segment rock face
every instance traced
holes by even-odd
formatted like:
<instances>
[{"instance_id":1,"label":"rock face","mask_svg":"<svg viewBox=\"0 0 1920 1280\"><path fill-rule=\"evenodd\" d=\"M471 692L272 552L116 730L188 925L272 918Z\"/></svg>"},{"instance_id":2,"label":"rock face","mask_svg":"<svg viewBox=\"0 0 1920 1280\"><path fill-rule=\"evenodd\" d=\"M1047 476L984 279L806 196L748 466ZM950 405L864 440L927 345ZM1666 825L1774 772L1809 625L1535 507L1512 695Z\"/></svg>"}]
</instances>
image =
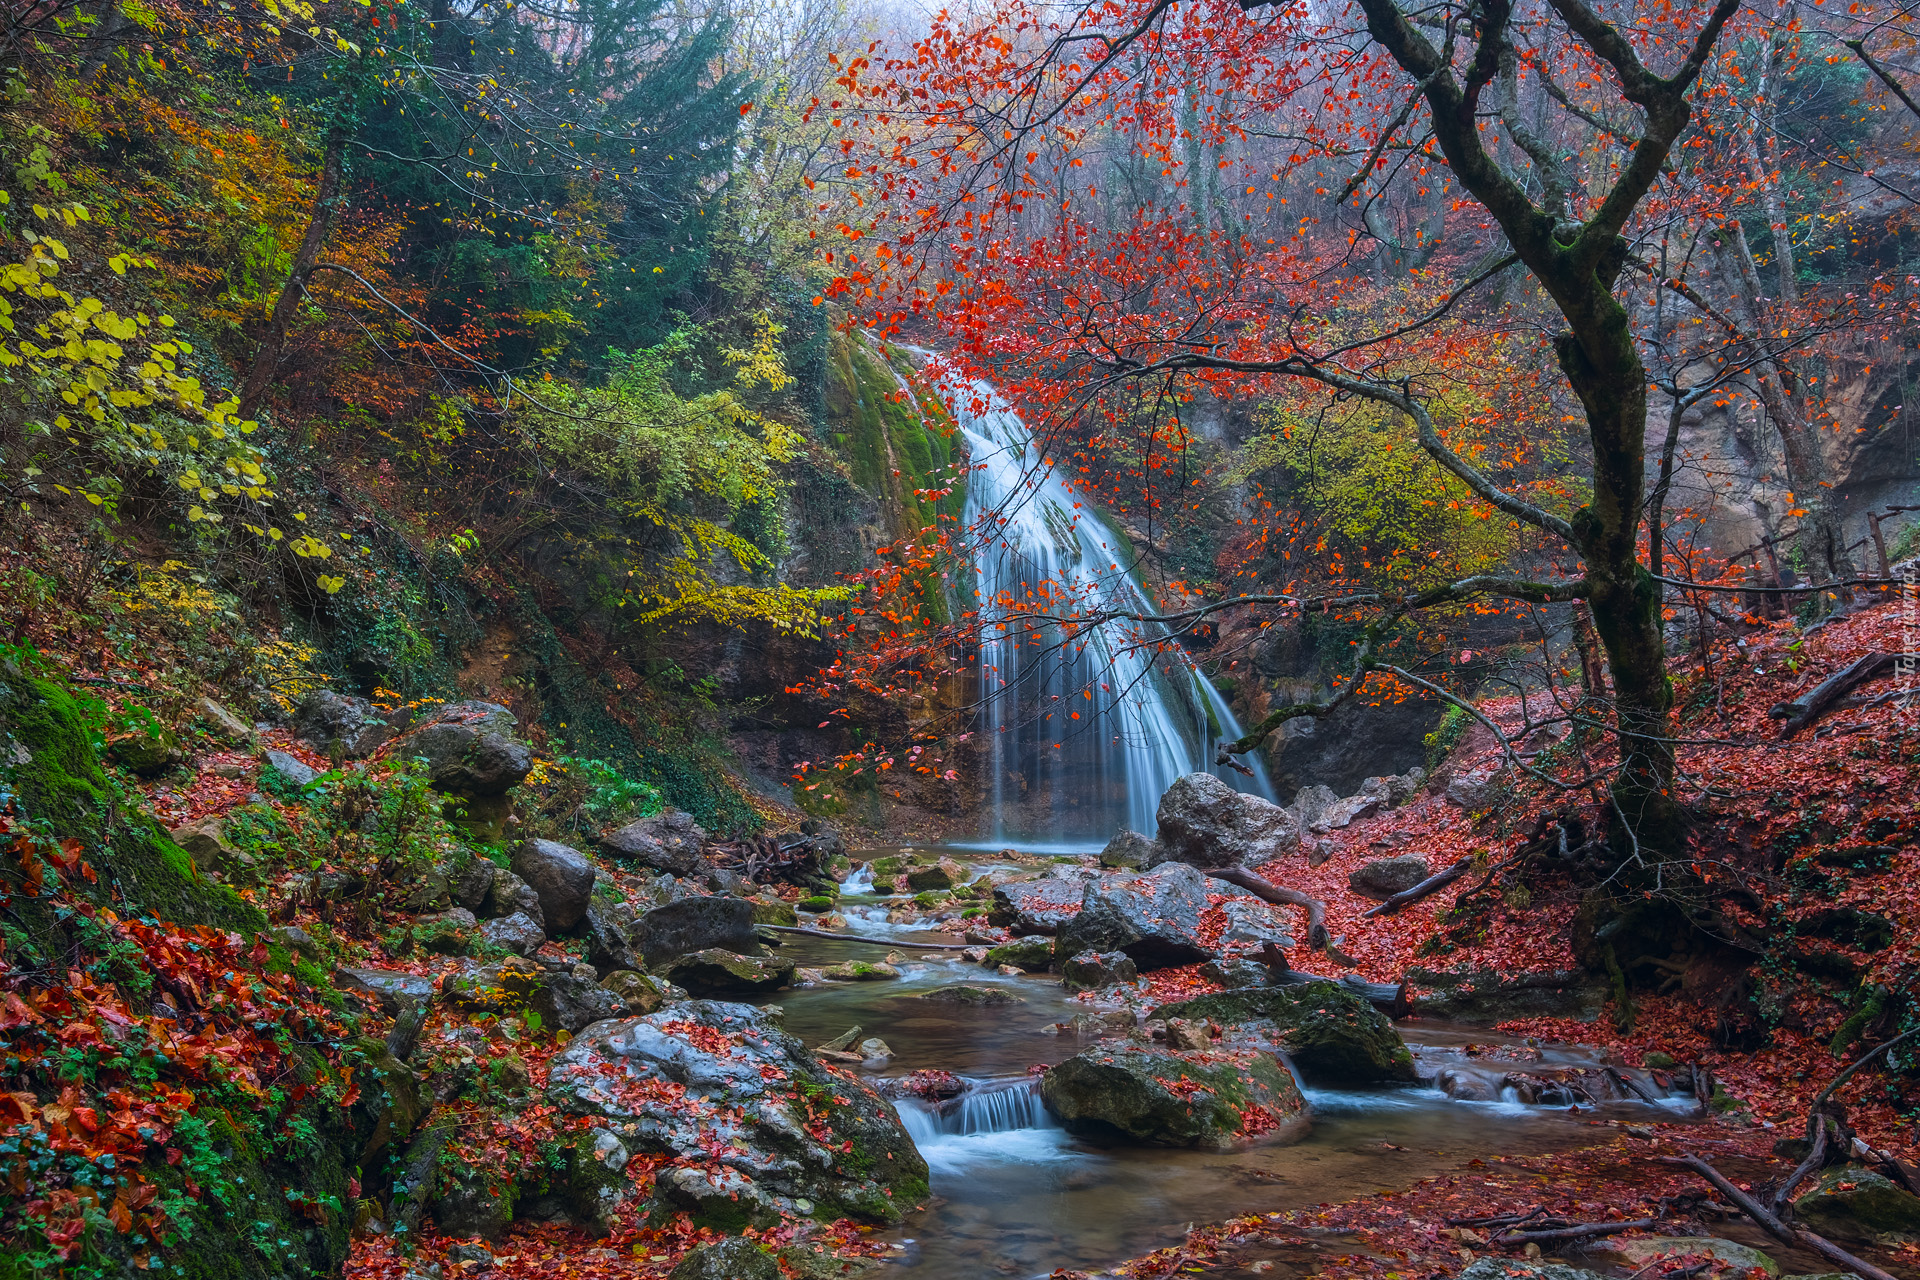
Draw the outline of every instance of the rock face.
<instances>
[{"instance_id":1,"label":"rock face","mask_svg":"<svg viewBox=\"0 0 1920 1280\"><path fill-rule=\"evenodd\" d=\"M1083 952L1067 960L1062 966L1063 985L1068 992L1095 990L1121 984L1130 984L1138 980L1138 970L1133 960L1122 951L1105 952Z\"/></svg>"},{"instance_id":2,"label":"rock face","mask_svg":"<svg viewBox=\"0 0 1920 1280\"><path fill-rule=\"evenodd\" d=\"M687 814L677 810L667 810L621 827L600 839L599 844L610 854L642 866L680 876L692 874L705 864L701 851L708 834Z\"/></svg>"},{"instance_id":3,"label":"rock face","mask_svg":"<svg viewBox=\"0 0 1920 1280\"><path fill-rule=\"evenodd\" d=\"M1482 773L1457 777L1449 782L1445 790L1445 797L1448 802L1470 812L1479 812L1488 809L1504 790L1504 780L1498 773Z\"/></svg>"},{"instance_id":4,"label":"rock face","mask_svg":"<svg viewBox=\"0 0 1920 1280\"><path fill-rule=\"evenodd\" d=\"M1130 829L1118 832L1108 843L1099 856L1100 865L1107 868L1128 869L1148 867L1166 859L1164 852L1158 842Z\"/></svg>"},{"instance_id":5,"label":"rock face","mask_svg":"<svg viewBox=\"0 0 1920 1280\"><path fill-rule=\"evenodd\" d=\"M1212 953L1199 942L1201 916L1208 908L1205 875L1183 863L1166 863L1137 877L1114 876L1088 883L1080 911L1060 929L1056 953L1067 958L1083 952L1123 951L1143 970L1205 961Z\"/></svg>"},{"instance_id":6,"label":"rock face","mask_svg":"<svg viewBox=\"0 0 1920 1280\"><path fill-rule=\"evenodd\" d=\"M589 903L582 917L583 931L587 945L587 961L604 977L611 972L644 969L644 957L637 943L638 914L627 903L593 899Z\"/></svg>"},{"instance_id":7,"label":"rock face","mask_svg":"<svg viewBox=\"0 0 1920 1280\"><path fill-rule=\"evenodd\" d=\"M634 925L633 936L649 968L681 955L718 947L746 955L758 954L759 947L753 919L753 904L745 899L721 897L685 897L645 911Z\"/></svg>"},{"instance_id":8,"label":"rock face","mask_svg":"<svg viewBox=\"0 0 1920 1280\"><path fill-rule=\"evenodd\" d=\"M1305 1104L1290 1074L1269 1054L1261 1052L1177 1052L1109 1042L1088 1050L1044 1073L1039 1090L1047 1106L1070 1131L1097 1137L1119 1137L1148 1145L1225 1149L1257 1137L1282 1134L1297 1140L1305 1134Z\"/></svg>"},{"instance_id":9,"label":"rock face","mask_svg":"<svg viewBox=\"0 0 1920 1280\"><path fill-rule=\"evenodd\" d=\"M1291 812L1258 797L1238 792L1213 774L1195 773L1178 778L1161 797L1156 813L1159 825L1158 842L1165 858L1202 868L1222 868L1260 864L1291 851L1297 846L1302 832Z\"/></svg>"},{"instance_id":10,"label":"rock face","mask_svg":"<svg viewBox=\"0 0 1920 1280\"><path fill-rule=\"evenodd\" d=\"M1502 1257L1485 1257L1477 1260L1460 1273L1458 1280L1610 1280L1604 1273L1558 1264Z\"/></svg>"},{"instance_id":11,"label":"rock face","mask_svg":"<svg viewBox=\"0 0 1920 1280\"><path fill-rule=\"evenodd\" d=\"M528 885L538 897L545 927L557 932L571 929L585 917L597 875L596 868L582 853L558 842L542 839L533 839L521 843L512 856L512 871Z\"/></svg>"},{"instance_id":12,"label":"rock face","mask_svg":"<svg viewBox=\"0 0 1920 1280\"><path fill-rule=\"evenodd\" d=\"M1295 945L1285 918L1278 910L1263 903L1243 898L1231 898L1221 904L1223 926L1219 940L1222 950L1235 952L1258 951L1269 943L1288 951Z\"/></svg>"},{"instance_id":13,"label":"rock face","mask_svg":"<svg viewBox=\"0 0 1920 1280\"><path fill-rule=\"evenodd\" d=\"M191 825L173 830L170 834L175 843L192 857L196 868L228 881L251 873L253 860L229 843L221 819L209 817Z\"/></svg>"},{"instance_id":14,"label":"rock face","mask_svg":"<svg viewBox=\"0 0 1920 1280\"><path fill-rule=\"evenodd\" d=\"M1316 783L1299 789L1291 807L1297 821L1303 830L1325 830L1320 825L1328 810L1340 800L1340 796L1327 785Z\"/></svg>"},{"instance_id":15,"label":"rock face","mask_svg":"<svg viewBox=\"0 0 1920 1280\"><path fill-rule=\"evenodd\" d=\"M1384 899L1411 888L1425 880L1431 874L1426 859L1413 855L1372 860L1350 874L1349 887L1354 892L1371 898Z\"/></svg>"},{"instance_id":16,"label":"rock face","mask_svg":"<svg viewBox=\"0 0 1920 1280\"><path fill-rule=\"evenodd\" d=\"M1920 1241L1920 1200L1879 1173L1855 1166L1843 1166L1825 1170L1813 1190L1794 1203L1795 1216L1816 1233L1845 1241L1888 1244Z\"/></svg>"},{"instance_id":17,"label":"rock face","mask_svg":"<svg viewBox=\"0 0 1920 1280\"><path fill-rule=\"evenodd\" d=\"M1331 982L1311 982L1211 994L1154 1010L1150 1017L1215 1021L1253 1039L1269 1036L1286 1049L1304 1077L1331 1084L1344 1085L1415 1082L1417 1074L1413 1057L1387 1017L1355 993Z\"/></svg>"},{"instance_id":18,"label":"rock face","mask_svg":"<svg viewBox=\"0 0 1920 1280\"><path fill-rule=\"evenodd\" d=\"M325 690L316 690L306 695L296 709L293 724L294 735L316 750L329 755L337 748L345 758L362 758L375 750L392 736L393 730L387 719L366 699Z\"/></svg>"},{"instance_id":19,"label":"rock face","mask_svg":"<svg viewBox=\"0 0 1920 1280\"><path fill-rule=\"evenodd\" d=\"M442 706L423 722L410 729L392 750L395 757L425 759L429 780L436 789L459 796L476 797L500 796L521 782L532 769L532 750L512 736L518 721L504 706L480 701L463 701Z\"/></svg>"},{"instance_id":20,"label":"rock face","mask_svg":"<svg viewBox=\"0 0 1920 1280\"><path fill-rule=\"evenodd\" d=\"M698 995L749 994L776 990L790 982L796 967L793 961L776 958L771 959L744 955L718 948L711 948L677 957L665 969L662 976Z\"/></svg>"},{"instance_id":21,"label":"rock face","mask_svg":"<svg viewBox=\"0 0 1920 1280\"><path fill-rule=\"evenodd\" d=\"M927 1197L929 1172L888 1101L857 1079L829 1073L797 1039L781 1031L765 1011L739 1004L693 1001L668 1006L643 1018L602 1021L574 1037L550 1062L548 1100L566 1112L594 1117L634 1152L668 1156L673 1162L656 1177L656 1205L663 1210L689 1210L699 1224L734 1231L750 1223L770 1224L780 1212L827 1221L844 1216L867 1222L894 1223Z\"/></svg>"},{"instance_id":22,"label":"rock face","mask_svg":"<svg viewBox=\"0 0 1920 1280\"><path fill-rule=\"evenodd\" d=\"M621 995L597 982L569 973L548 973L528 1001L530 1007L540 1014L546 1028L560 1027L571 1033L576 1033L597 1022L617 1016L626 1008L628 1002Z\"/></svg>"},{"instance_id":23,"label":"rock face","mask_svg":"<svg viewBox=\"0 0 1920 1280\"><path fill-rule=\"evenodd\" d=\"M525 915L544 929L547 922L539 895L523 880L511 871L495 867L488 882L488 888L476 915L484 917L504 917L516 914Z\"/></svg>"}]
</instances>

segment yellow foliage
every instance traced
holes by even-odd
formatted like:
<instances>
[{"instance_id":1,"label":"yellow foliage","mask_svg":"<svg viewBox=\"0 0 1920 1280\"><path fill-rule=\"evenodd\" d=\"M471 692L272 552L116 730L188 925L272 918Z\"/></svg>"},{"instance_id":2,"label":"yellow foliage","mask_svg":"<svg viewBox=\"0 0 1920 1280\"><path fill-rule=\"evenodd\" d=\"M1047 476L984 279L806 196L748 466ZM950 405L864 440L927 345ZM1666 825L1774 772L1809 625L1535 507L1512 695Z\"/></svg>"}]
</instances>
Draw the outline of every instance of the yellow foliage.
<instances>
[{"instance_id":1,"label":"yellow foliage","mask_svg":"<svg viewBox=\"0 0 1920 1280\"><path fill-rule=\"evenodd\" d=\"M319 651L312 646L275 638L259 644L252 653L252 673L255 680L284 712L290 713L306 694L325 685L329 677L311 670Z\"/></svg>"},{"instance_id":2,"label":"yellow foliage","mask_svg":"<svg viewBox=\"0 0 1920 1280\"><path fill-rule=\"evenodd\" d=\"M193 579L191 567L179 561L169 560L158 567L135 565L136 584L128 590L111 593L111 599L127 612L157 611L189 623L200 623L227 609L225 599Z\"/></svg>"}]
</instances>

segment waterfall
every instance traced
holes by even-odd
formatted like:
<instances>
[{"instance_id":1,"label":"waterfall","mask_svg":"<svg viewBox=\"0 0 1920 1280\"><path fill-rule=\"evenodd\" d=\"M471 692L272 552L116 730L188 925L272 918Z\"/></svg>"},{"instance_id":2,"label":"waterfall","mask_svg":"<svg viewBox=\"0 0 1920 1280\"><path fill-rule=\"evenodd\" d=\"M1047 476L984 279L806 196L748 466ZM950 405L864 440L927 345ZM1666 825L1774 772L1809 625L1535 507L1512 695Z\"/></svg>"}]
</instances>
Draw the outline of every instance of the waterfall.
<instances>
[{"instance_id":1,"label":"waterfall","mask_svg":"<svg viewBox=\"0 0 1920 1280\"><path fill-rule=\"evenodd\" d=\"M978 659L990 784L991 836L996 842L1035 837L1070 843L1103 842L1124 826L1152 836L1158 799L1178 776L1213 770L1238 789L1275 799L1264 770L1255 758L1253 778L1213 767L1215 745L1243 733L1225 701L1158 624L1119 622L1082 632L1071 645L1058 645L1058 631L1040 641L1007 633L983 636ZM985 542L974 566L983 607L1000 597L1035 602L1052 598L1068 613L1098 608L1150 612L1146 596L1087 500L1074 494L1039 455L1023 421L986 384L977 382L955 400L956 417L972 454L964 523Z\"/></svg>"}]
</instances>

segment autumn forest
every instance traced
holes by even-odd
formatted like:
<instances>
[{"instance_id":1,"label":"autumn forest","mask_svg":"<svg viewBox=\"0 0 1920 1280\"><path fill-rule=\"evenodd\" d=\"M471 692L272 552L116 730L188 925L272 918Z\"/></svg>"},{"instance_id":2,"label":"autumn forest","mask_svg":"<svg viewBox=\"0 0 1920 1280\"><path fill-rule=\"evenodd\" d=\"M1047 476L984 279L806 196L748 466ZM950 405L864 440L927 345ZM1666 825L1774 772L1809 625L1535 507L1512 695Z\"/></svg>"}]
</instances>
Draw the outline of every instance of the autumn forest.
<instances>
[{"instance_id":1,"label":"autumn forest","mask_svg":"<svg viewBox=\"0 0 1920 1280\"><path fill-rule=\"evenodd\" d=\"M1875 0L976 0L946 8L862 0L0 0L0 1280L778 1280L1275 1276L1297 1280L1920 1280L1920 8Z\"/></svg>"}]
</instances>

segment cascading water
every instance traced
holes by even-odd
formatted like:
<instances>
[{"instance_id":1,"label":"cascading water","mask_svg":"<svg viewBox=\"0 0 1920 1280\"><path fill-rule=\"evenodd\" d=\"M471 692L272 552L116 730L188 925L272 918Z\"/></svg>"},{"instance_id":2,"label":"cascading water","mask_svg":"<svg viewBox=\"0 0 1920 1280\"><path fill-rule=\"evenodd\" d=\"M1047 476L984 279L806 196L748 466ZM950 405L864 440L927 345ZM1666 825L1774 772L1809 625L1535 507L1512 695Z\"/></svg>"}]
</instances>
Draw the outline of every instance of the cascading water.
<instances>
[{"instance_id":1,"label":"cascading water","mask_svg":"<svg viewBox=\"0 0 1920 1280\"><path fill-rule=\"evenodd\" d=\"M961 1173L982 1162L1034 1163L1066 1157L1069 1137L1047 1110L1031 1083L1022 1082L1010 1087L979 1087L950 1102L934 1105L904 1099L895 1105L904 1127L931 1168L940 1173Z\"/></svg>"},{"instance_id":2,"label":"cascading water","mask_svg":"<svg viewBox=\"0 0 1920 1280\"><path fill-rule=\"evenodd\" d=\"M998 842L1038 838L1067 843L1103 842L1123 826L1152 835L1159 798L1176 777L1213 770L1214 746L1243 732L1224 700L1157 623L1114 623L1087 629L1065 644L1057 627L1041 638L1011 630L984 640L978 656L991 782L991 837ZM1024 422L985 383L973 383L970 396L955 397L959 426L972 452L965 521L985 543L975 565L983 605L1004 599L1030 604L1054 603L1071 613L1114 609L1145 614L1151 607L1100 523L1039 455ZM1274 800L1270 783L1256 759L1253 778L1227 771L1220 775L1237 788Z\"/></svg>"}]
</instances>

